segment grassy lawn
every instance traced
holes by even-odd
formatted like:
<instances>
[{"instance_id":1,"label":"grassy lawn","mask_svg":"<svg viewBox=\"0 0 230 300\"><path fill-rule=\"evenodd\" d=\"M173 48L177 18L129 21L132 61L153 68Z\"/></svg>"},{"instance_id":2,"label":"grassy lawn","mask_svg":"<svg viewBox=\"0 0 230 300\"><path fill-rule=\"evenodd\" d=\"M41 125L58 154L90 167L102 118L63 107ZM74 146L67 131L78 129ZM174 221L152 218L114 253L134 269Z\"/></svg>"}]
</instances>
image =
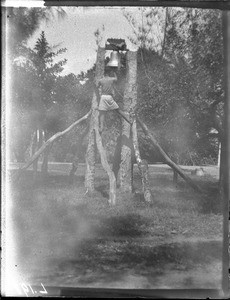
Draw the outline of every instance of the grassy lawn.
<instances>
[{"instance_id":1,"label":"grassy lawn","mask_svg":"<svg viewBox=\"0 0 230 300\"><path fill-rule=\"evenodd\" d=\"M131 195L118 193L117 205L113 207L108 205L108 180L105 173L101 170L97 171L96 182L96 190L92 198L85 194L83 168L78 170L73 184L68 183L68 175L52 172L45 180L41 178L33 184L31 171L24 172L20 182L11 187L13 205L13 216L17 250L17 267L19 271L30 284L40 284L78 287L131 288L219 288L221 283L222 239L222 218L221 205L217 198L217 183L215 178L209 174L202 177L193 177L196 182L210 191L210 196L206 197L199 195L191 189L180 179L176 187L172 181L172 172L169 168L155 167L151 168L150 176L154 202L151 206L145 204L139 194ZM135 169L134 180L136 191L141 190L141 183L139 174Z\"/></svg>"}]
</instances>

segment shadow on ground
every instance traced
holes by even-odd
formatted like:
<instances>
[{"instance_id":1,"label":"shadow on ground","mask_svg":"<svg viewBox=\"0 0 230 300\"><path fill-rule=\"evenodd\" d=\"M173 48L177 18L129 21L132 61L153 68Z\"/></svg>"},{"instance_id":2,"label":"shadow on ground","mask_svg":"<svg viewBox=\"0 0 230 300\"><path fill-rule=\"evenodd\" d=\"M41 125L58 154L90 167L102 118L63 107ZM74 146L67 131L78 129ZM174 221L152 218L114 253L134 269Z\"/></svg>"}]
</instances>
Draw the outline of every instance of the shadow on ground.
<instances>
[{"instance_id":1,"label":"shadow on ground","mask_svg":"<svg viewBox=\"0 0 230 300\"><path fill-rule=\"evenodd\" d=\"M122 240L111 238L111 240L93 240L85 242L81 245L81 249L77 258L69 260L58 261L58 266L59 274L72 274L72 279L75 278L78 286L89 286L112 287L114 286L138 288L160 288L172 284L171 289L177 286L181 288L213 288L219 286L221 278L220 258L221 248L221 243L217 241L204 241L173 243L154 246L154 242L146 240L140 244L138 241ZM162 278L168 279L162 281Z\"/></svg>"}]
</instances>

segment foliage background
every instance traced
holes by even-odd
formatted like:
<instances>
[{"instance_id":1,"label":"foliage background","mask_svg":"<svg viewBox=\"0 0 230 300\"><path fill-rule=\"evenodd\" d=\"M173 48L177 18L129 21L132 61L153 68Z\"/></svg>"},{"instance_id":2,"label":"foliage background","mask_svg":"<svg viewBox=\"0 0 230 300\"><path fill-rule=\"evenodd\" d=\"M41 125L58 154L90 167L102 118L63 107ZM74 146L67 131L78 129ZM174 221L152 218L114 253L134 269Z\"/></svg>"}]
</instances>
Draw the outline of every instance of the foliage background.
<instances>
[{"instance_id":1,"label":"foliage background","mask_svg":"<svg viewBox=\"0 0 230 300\"><path fill-rule=\"evenodd\" d=\"M139 115L154 133L163 148L175 162L186 165L216 164L217 160L220 135L222 129L223 107L222 100L224 96L223 87L223 45L221 12L217 10L206 10L186 8L138 8L141 16L139 20L127 10L123 8L123 14L133 29L133 35L128 38L138 46L138 63L137 77L138 105L137 110ZM42 32L33 49L29 48L26 43L28 39L40 25L41 20L54 18L55 14L60 16L64 14L61 8L42 9L38 8L9 8L7 12L9 16L9 33L7 41L9 50L12 73L13 92L11 101L12 105L12 134L15 138L11 138L11 157L19 161L26 161L33 133L40 127L50 135L65 128L89 110L93 92L93 85L95 66L87 71L76 75L72 73L63 76L62 72L67 59L57 60L58 55L65 53L66 49L60 49L58 45L52 48L46 39L45 32ZM58 140L53 146L50 155L50 159L56 161L71 161L75 152L83 163L87 144L87 123ZM104 138L109 160L112 161L117 138L120 131L121 121L114 112L106 115L106 126ZM162 161L160 155L150 144L142 132L138 128L141 156L152 163ZM121 107L126 71L124 53L122 57L124 67L120 70L119 79L116 88L116 100ZM103 32L95 29L96 45L100 40ZM215 100L218 104L212 112L209 107ZM215 127L218 135L210 135L209 131Z\"/></svg>"}]
</instances>

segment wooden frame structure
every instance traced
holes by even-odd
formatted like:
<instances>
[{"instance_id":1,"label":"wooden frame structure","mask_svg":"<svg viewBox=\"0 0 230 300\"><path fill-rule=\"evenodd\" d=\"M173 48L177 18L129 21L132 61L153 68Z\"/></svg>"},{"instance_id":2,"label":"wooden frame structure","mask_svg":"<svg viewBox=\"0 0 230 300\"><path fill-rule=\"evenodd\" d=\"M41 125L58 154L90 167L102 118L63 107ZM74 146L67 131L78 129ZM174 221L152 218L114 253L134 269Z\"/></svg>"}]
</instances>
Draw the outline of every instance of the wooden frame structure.
<instances>
[{"instance_id":1,"label":"wooden frame structure","mask_svg":"<svg viewBox=\"0 0 230 300\"><path fill-rule=\"evenodd\" d=\"M95 189L94 183L95 175L96 149L100 155L102 165L109 178L110 191L109 194L109 202L112 206L116 204L116 177L107 159L106 151L103 145L101 136L99 132L99 115L98 106L100 98L99 92L97 87L100 79L104 74L105 54L105 49L99 46L97 54L96 69L94 84L95 88L92 100L91 110L84 116L72 124L65 130L57 133L47 140L28 161L24 166L20 168L16 176L17 179L22 171L26 169L37 160L39 156L49 148L50 148L55 140L67 133L73 128L90 117L89 131L88 136L88 145L85 157L86 165L85 181L86 193L92 194ZM127 68L124 96L124 110L129 118L133 121L132 125L122 118L122 126L121 139L131 140L134 148L135 157L142 180L142 190L146 203L152 203L153 197L149 183L148 166L145 161L141 159L139 148L137 132L137 121L143 131L150 140L154 147L158 149L168 165L188 183L193 188L198 192L205 193L201 188L194 183L190 177L186 175L180 167L171 160L161 147L153 135L149 131L144 122L140 120L138 116L134 114L136 109L137 101L136 72L137 74L137 52L127 51L126 70ZM131 151L130 147L124 142L121 147L120 180L120 187L122 192L132 192L132 174Z\"/></svg>"}]
</instances>

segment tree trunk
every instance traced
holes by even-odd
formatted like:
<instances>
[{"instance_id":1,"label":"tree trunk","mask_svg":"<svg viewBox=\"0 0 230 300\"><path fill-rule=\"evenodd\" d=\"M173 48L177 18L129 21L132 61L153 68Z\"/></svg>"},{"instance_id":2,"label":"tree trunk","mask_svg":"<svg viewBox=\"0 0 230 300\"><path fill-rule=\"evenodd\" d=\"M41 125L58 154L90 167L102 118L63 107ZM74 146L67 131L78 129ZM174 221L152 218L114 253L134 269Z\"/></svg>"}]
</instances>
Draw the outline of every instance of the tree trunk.
<instances>
[{"instance_id":1,"label":"tree trunk","mask_svg":"<svg viewBox=\"0 0 230 300\"><path fill-rule=\"evenodd\" d=\"M74 175L77 170L79 163L79 157L77 152L74 156L72 163L72 167L70 172L69 175L69 182L72 184L74 180Z\"/></svg>"},{"instance_id":2,"label":"tree trunk","mask_svg":"<svg viewBox=\"0 0 230 300\"><path fill-rule=\"evenodd\" d=\"M36 135L36 131L35 130L31 133L30 137L30 141L28 146L26 150L26 161L32 157L32 156L34 152L33 152L34 136Z\"/></svg>"},{"instance_id":3,"label":"tree trunk","mask_svg":"<svg viewBox=\"0 0 230 300\"><path fill-rule=\"evenodd\" d=\"M92 193L95 189L94 185L95 169L96 144L95 137L95 131L96 111L98 104L99 98L98 100L98 94L97 96L95 91L93 96L92 103L92 113L90 123L89 133L88 138L89 140L85 158L86 164L85 185L87 192ZM97 85L99 80L104 74L104 66L105 52L105 48L98 47L96 66L95 83L96 87Z\"/></svg>"},{"instance_id":4,"label":"tree trunk","mask_svg":"<svg viewBox=\"0 0 230 300\"><path fill-rule=\"evenodd\" d=\"M37 149L38 137L38 133L37 128L33 137L32 150L32 156L31 156L32 158ZM33 175L35 178L38 170L38 159L36 159L33 163Z\"/></svg>"},{"instance_id":5,"label":"tree trunk","mask_svg":"<svg viewBox=\"0 0 230 300\"><path fill-rule=\"evenodd\" d=\"M35 135L36 139L36 144L33 146L35 146L34 151L38 149L42 146L43 141L42 134L42 130L40 127L37 131L37 134ZM37 179L38 171L38 165L39 157L34 161L33 166L33 177L35 181Z\"/></svg>"},{"instance_id":6,"label":"tree trunk","mask_svg":"<svg viewBox=\"0 0 230 300\"><path fill-rule=\"evenodd\" d=\"M132 129L132 135L134 148L136 160L141 176L142 182L142 189L145 201L151 203L153 200L149 183L148 165L147 162L142 160L140 156L139 146L138 141L137 131L136 120L133 122Z\"/></svg>"},{"instance_id":7,"label":"tree trunk","mask_svg":"<svg viewBox=\"0 0 230 300\"><path fill-rule=\"evenodd\" d=\"M95 167L96 150L95 137L95 130L94 132L95 116L96 112L95 108L97 104L96 95L93 96L92 105L92 113L90 122L90 126L88 136L88 144L86 152L85 160L86 164L85 185L87 192L91 193L94 191L94 187Z\"/></svg>"},{"instance_id":8,"label":"tree trunk","mask_svg":"<svg viewBox=\"0 0 230 300\"><path fill-rule=\"evenodd\" d=\"M48 160L49 154L53 144L51 144L44 152L43 160L41 168L41 172L42 176L47 176L48 174ZM45 131L45 142L49 139L50 135L51 134L47 134L49 133Z\"/></svg>"},{"instance_id":9,"label":"tree trunk","mask_svg":"<svg viewBox=\"0 0 230 300\"><path fill-rule=\"evenodd\" d=\"M122 119L122 142L121 153L120 176L120 185L121 191L126 192L132 192L133 187L132 186L132 171L131 152L131 148L126 145L124 140L130 139L130 132L131 128L130 124L126 121ZM137 97L136 83L137 63L137 52L128 51L126 59L127 59L126 63L127 69L126 80L126 84L124 94L124 98L123 109L126 114L129 120L129 112L134 109L136 105Z\"/></svg>"},{"instance_id":10,"label":"tree trunk","mask_svg":"<svg viewBox=\"0 0 230 300\"><path fill-rule=\"evenodd\" d=\"M84 138L86 134L86 131L88 131L88 126L87 126L83 129L84 128L79 129L81 133L76 145L72 151L71 151L73 155L72 163L72 167L69 174L69 183L71 183L72 184L74 180L74 176L77 170L79 164L80 156L79 158L81 150Z\"/></svg>"},{"instance_id":11,"label":"tree trunk","mask_svg":"<svg viewBox=\"0 0 230 300\"><path fill-rule=\"evenodd\" d=\"M204 193L205 193L201 188L194 183L190 177L185 174L184 173L180 167L173 162L161 147L158 143L156 139L154 137L149 131L147 127L137 116L137 120L145 134L148 136L152 143L159 151L164 158L167 164L183 178L192 188L199 192Z\"/></svg>"},{"instance_id":12,"label":"tree trunk","mask_svg":"<svg viewBox=\"0 0 230 300\"><path fill-rule=\"evenodd\" d=\"M44 154L41 168L41 172L42 176L47 176L48 174L48 159L49 155L52 145L50 145L44 152Z\"/></svg>"},{"instance_id":13,"label":"tree trunk","mask_svg":"<svg viewBox=\"0 0 230 300\"><path fill-rule=\"evenodd\" d=\"M107 160L107 157L106 152L103 146L102 141L101 135L99 133L99 127L98 116L99 112L97 110L96 112L96 120L95 125L96 141L97 147L100 154L101 160L102 165L105 171L107 172L109 179L110 186L109 201L110 204L115 205L116 203L116 178Z\"/></svg>"}]
</instances>

